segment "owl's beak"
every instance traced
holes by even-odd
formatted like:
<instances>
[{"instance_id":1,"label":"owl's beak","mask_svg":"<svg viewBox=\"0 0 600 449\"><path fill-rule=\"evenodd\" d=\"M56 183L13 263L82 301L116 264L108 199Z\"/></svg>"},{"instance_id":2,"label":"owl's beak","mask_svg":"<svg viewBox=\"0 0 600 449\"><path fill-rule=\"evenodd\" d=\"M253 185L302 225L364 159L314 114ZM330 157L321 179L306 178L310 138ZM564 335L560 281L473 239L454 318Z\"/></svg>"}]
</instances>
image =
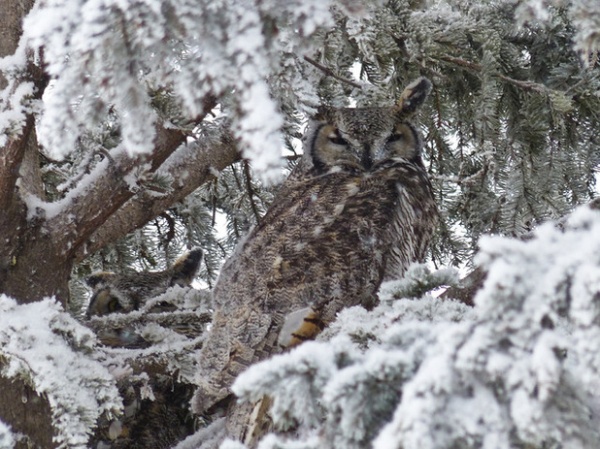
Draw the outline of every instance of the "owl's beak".
<instances>
[{"instance_id":1,"label":"owl's beak","mask_svg":"<svg viewBox=\"0 0 600 449\"><path fill-rule=\"evenodd\" d=\"M367 171L371 169L373 165L373 161L370 149L367 145L363 150L361 157L361 164L366 171L367 169Z\"/></svg>"}]
</instances>

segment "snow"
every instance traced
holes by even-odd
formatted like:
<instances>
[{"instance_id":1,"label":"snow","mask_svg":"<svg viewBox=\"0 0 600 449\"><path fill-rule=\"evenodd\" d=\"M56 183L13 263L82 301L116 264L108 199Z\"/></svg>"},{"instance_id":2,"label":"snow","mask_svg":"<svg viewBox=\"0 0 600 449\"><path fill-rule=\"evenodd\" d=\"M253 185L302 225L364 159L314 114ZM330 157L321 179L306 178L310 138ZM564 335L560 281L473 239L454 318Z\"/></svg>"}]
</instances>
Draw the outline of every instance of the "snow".
<instances>
[{"instance_id":1,"label":"snow","mask_svg":"<svg viewBox=\"0 0 600 449\"><path fill-rule=\"evenodd\" d=\"M456 284L457 274L452 270L431 271L424 265L414 265L402 280L382 285L380 306L369 312L359 307L348 308L316 341L252 367L237 380L234 391L248 400L273 393L275 421L283 425L293 417L301 426L303 441L283 442L270 435L260 447L319 447L323 437L338 447L366 447L441 448L464 442L465 447L507 448L517 444L589 447L598 437L600 355L597 348L600 337L600 221L597 213L582 208L569 218L563 231L550 224L539 227L528 241L489 236L482 239L477 262L489 272L486 283L475 299L476 309L433 298L429 292L436 286ZM220 105L254 170L268 183L280 178L283 113L312 113L319 102L315 69L298 61L322 44L323 35L333 23L332 9L353 10L352 0L329 1L309 0L245 2L122 0L39 1L24 22L25 33L16 53L0 60L0 67L10 83L0 94L0 147L22 129L27 113L40 111L38 133L47 155L59 160L73 153L80 139L115 111L121 140L111 154L131 157L152 151L158 114L151 103L153 91L172 85L181 114L189 119L200 113L207 94L226 95ZM17 305L13 299L0 295L0 353L8 362L5 375L24 377L50 401L61 447L83 447L98 415L117 412L121 405L114 386L115 378L129 374L125 367L132 352L116 349L98 353L93 335L66 315L50 298L35 304ZM156 345L134 352L136 357L163 357L187 382L194 378L194 352L201 339L189 341L153 322L134 330ZM587 65L599 48L600 17L595 0L574 0L567 9L579 31L574 44ZM25 193L29 219L53 219L72 205L106 171L109 161L102 161L60 200L51 204ZM30 101L34 86L18 79L27 62L25 48L43 49L52 88L40 104ZM528 0L520 3L517 16L520 21L549 21L548 6L562 4L562 0ZM363 56L374 57L373 42L362 22L349 19L348 26ZM139 169L124 177L133 192L138 190ZM9 444L9 430L0 422L0 446ZM551 100L562 111L572 105L560 96ZM441 3L438 14L459 14ZM265 38L266 25L279 31ZM105 367L111 357L118 363ZM182 448L195 446L197 438Z\"/></svg>"},{"instance_id":2,"label":"snow","mask_svg":"<svg viewBox=\"0 0 600 449\"><path fill-rule=\"evenodd\" d=\"M130 157L153 151L154 127L159 118L151 104L153 91L172 85L175 102L182 106L186 121L202 112L207 95L227 95L222 104L242 145L244 156L250 159L254 170L264 182L272 183L281 179L283 140L281 130L284 123L281 110L314 111L317 104L316 81L309 79L298 57L311 49L323 32L334 24L332 10L334 2L321 0L280 2L194 2L188 0L124 2L120 0L104 0L64 2L49 0L36 4L24 21L24 32L20 48L43 48L46 67L51 77L52 92L44 97L38 124L38 138L48 156L60 161L74 152L79 139L107 118L110 111L117 116L121 142ZM25 97L31 90L31 85L23 83L15 89L5 89L0 97L5 106L0 113L0 131L19 130L25 118ZM21 49L17 56L0 61L0 66L9 72L25 65L25 51ZM366 8L339 2L342 9L363 14ZM265 29L265 16L272 20Z\"/></svg>"},{"instance_id":3,"label":"snow","mask_svg":"<svg viewBox=\"0 0 600 449\"><path fill-rule=\"evenodd\" d=\"M407 270L402 279L387 282L382 285L379 293L382 299L420 297L424 293L431 290L433 286L443 286L445 287L457 285L459 281L459 275L457 270L451 267L438 270L432 272L429 266L426 264L413 263Z\"/></svg>"},{"instance_id":4,"label":"snow","mask_svg":"<svg viewBox=\"0 0 600 449\"><path fill-rule=\"evenodd\" d=\"M388 430L384 430L375 447L388 447L389 438L402 439L405 448L417 447L428 441L424 447L446 447L442 442L433 441L437 420L451 420L455 423L447 441L455 440L466 434L482 442L490 430L496 429L496 441L505 441L501 447L509 447L510 428L514 428L521 439L536 446L546 441L568 441L578 446L593 436L586 434L590 425L587 416L562 418L556 407L562 401L573 401L576 407L585 407L580 398L569 390L574 385L564 382L569 377L586 390L584 380L593 376L582 374L590 370L597 374L597 367L581 365L576 372L569 368L561 354L568 348L569 358L579 359L576 332L568 336L560 326L552 326L550 320L558 323L569 307L565 302L565 283L570 278L571 288L568 294L573 298L577 281L570 276L589 263L598 264L600 221L598 214L583 207L570 218L565 233L550 224L541 227L536 233L536 238L526 241L487 236L480 243L482 251L477 259L488 269L488 279L476 298L478 316L473 324L457 323L442 333L414 377L404 385L402 402ZM491 408L488 401L470 401L469 413L462 416L455 412L452 403L469 394L467 387L477 385L487 389L497 403ZM468 421L474 412L498 409L497 422L473 428ZM508 410L502 404L509 399ZM590 303L591 295L587 295L586 303ZM438 419L431 418L433 410ZM587 388L589 394L593 393L593 388Z\"/></svg>"},{"instance_id":5,"label":"snow","mask_svg":"<svg viewBox=\"0 0 600 449\"><path fill-rule=\"evenodd\" d=\"M14 439L9 427L0 420L0 449L12 449L15 443Z\"/></svg>"},{"instance_id":6,"label":"snow","mask_svg":"<svg viewBox=\"0 0 600 449\"><path fill-rule=\"evenodd\" d=\"M471 308L450 300L435 299L425 292L437 286L423 279L454 282L455 272L428 273L424 266L413 266L404 279L382 285L381 304L370 312L356 306L343 311L317 342L309 343L251 367L236 380L233 391L245 400L255 400L266 394L274 398L273 419L280 426L292 419L299 425L298 439L273 447L306 447L310 435L320 435L322 446L357 448L372 444L375 449L443 449L459 443L465 447L497 449L523 444L538 447L554 443L570 447L592 447L599 437L598 426L600 357L596 348L600 337L600 309L596 299L600 284L600 213L583 206L574 212L561 229L550 223L540 227L528 241L489 236L482 239L478 262L489 272L484 286L476 298L477 307Z\"/></svg>"},{"instance_id":7,"label":"snow","mask_svg":"<svg viewBox=\"0 0 600 449\"><path fill-rule=\"evenodd\" d=\"M231 388L237 396L246 400L255 401L271 391L275 384L282 394L275 397L272 409L274 421L281 424L294 420L314 426L318 421L321 414L318 405L319 397L318 392L325 384L335 369L335 360L339 351L344 348L330 348L315 342L309 342L300 346L297 350L272 359L268 365L263 363L252 366L244 374L239 377ZM293 373L295 377L291 377L289 373Z\"/></svg>"},{"instance_id":8,"label":"snow","mask_svg":"<svg viewBox=\"0 0 600 449\"><path fill-rule=\"evenodd\" d=\"M93 355L96 340L94 334L67 314L53 298L19 306L15 300L5 295L0 295L0 355L7 361L1 375L11 378L17 377L30 384L40 394L46 396L52 410L52 421L59 434L55 438L59 448L85 448L92 428L101 414L111 415L120 411L122 404L112 375Z\"/></svg>"},{"instance_id":9,"label":"snow","mask_svg":"<svg viewBox=\"0 0 600 449\"><path fill-rule=\"evenodd\" d=\"M0 91L0 147L4 147L8 143L8 139L13 135L19 135L25 123L26 115L32 111L32 105L28 103L27 99L33 94L35 89L32 82L24 81L18 79L18 74L25 69L27 62L25 46L19 45L16 51L13 55L8 55L0 59L0 71L6 76L8 83L5 89Z\"/></svg>"},{"instance_id":10,"label":"snow","mask_svg":"<svg viewBox=\"0 0 600 449\"><path fill-rule=\"evenodd\" d=\"M333 24L329 1L262 2L256 5L244 2L203 2L203 7L185 0L174 0L165 4L151 0L134 3L110 0L63 2L49 0L37 4L24 21L23 44L35 48L44 48L44 61L52 78L52 94L45 96L38 128L39 140L51 158L61 160L74 151L79 137L106 118L110 108L118 115L122 144L130 156L147 153L153 150L154 125L159 118L150 104L152 90L171 84L179 101L191 118L201 112L207 94L234 93L227 113L231 116L234 131L241 141L245 156L251 159L254 170L267 182L279 181L283 161L281 157L283 142L280 130L283 124L282 116L267 84L268 79L289 68L283 60L310 47L310 38ZM24 117L23 111L16 106L31 87L23 84L12 94L11 105L0 118L0 130L21 127ZM279 76L278 82L304 84L302 89L286 89L285 94L295 101L317 103L314 88L297 73L291 77ZM295 23L295 33L286 33L285 38L266 41L262 14L267 14L276 22ZM24 64L23 54L18 61L5 59L2 65ZM177 10L179 19L164 13Z\"/></svg>"},{"instance_id":11,"label":"snow","mask_svg":"<svg viewBox=\"0 0 600 449\"><path fill-rule=\"evenodd\" d=\"M391 419L395 404L399 401L403 383L418 367L423 355L435 340L436 335L434 330L472 315L472 309L453 301L441 301L428 296L419 300L395 300L394 282L385 286L381 305L369 312L359 307L348 308L340 313L337 320L320 336L318 342L308 342L291 351L251 367L236 380L232 390L244 400L255 400L266 394L274 398L272 413L275 424L282 425L292 422L300 424L299 439L283 444L280 440L264 438L265 447L320 447L314 436L323 431L332 447L362 447L375 436L382 423L377 420L386 416ZM415 277L412 281L406 280L403 285L413 290L418 281ZM447 273L440 273L429 278L447 279Z\"/></svg>"},{"instance_id":12,"label":"snow","mask_svg":"<svg viewBox=\"0 0 600 449\"><path fill-rule=\"evenodd\" d=\"M216 420L206 427L201 429L176 445L173 449L216 449L225 436L225 418L221 418ZM244 447L238 443L238 446Z\"/></svg>"}]
</instances>

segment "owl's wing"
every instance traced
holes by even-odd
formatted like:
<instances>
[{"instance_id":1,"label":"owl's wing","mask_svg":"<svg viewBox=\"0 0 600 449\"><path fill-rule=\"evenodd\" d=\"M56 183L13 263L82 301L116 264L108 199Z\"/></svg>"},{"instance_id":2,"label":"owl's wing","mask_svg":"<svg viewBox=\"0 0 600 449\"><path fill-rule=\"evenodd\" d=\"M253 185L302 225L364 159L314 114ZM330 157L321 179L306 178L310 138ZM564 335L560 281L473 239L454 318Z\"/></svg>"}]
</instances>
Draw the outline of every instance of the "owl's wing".
<instances>
[{"instance_id":1,"label":"owl's wing","mask_svg":"<svg viewBox=\"0 0 600 449\"><path fill-rule=\"evenodd\" d=\"M260 352L271 352L270 347L275 345L267 338L272 330L274 324L272 315L249 307L236 310L231 313L221 310L216 310L214 316L211 329L203 345L199 362L199 371L197 379L198 388L192 402L194 411L199 414L204 412L231 394L229 388L237 376L261 356Z\"/></svg>"},{"instance_id":2,"label":"owl's wing","mask_svg":"<svg viewBox=\"0 0 600 449\"><path fill-rule=\"evenodd\" d=\"M250 364L276 353L286 347L314 337L344 307L360 304L373 304L382 275L381 261L376 254L382 254L384 244L372 234L392 206L384 206L376 211L372 211L372 200L367 192L361 190L361 177L337 172L328 177L324 183L319 179L299 183L282 198L277 200L264 218L238 247L233 257L224 265L213 293L215 317L211 331L202 349L198 382L200 387L194 401L194 409L200 413L227 396L229 387L237 375Z\"/></svg>"}]
</instances>

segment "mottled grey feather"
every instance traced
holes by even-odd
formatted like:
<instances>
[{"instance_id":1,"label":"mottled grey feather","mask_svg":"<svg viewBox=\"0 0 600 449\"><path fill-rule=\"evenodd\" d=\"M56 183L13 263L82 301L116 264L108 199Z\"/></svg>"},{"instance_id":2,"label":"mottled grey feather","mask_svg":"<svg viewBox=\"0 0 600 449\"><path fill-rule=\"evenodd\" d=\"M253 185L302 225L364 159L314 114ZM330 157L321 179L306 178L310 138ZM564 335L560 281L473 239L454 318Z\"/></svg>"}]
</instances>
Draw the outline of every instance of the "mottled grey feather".
<instances>
[{"instance_id":1,"label":"mottled grey feather","mask_svg":"<svg viewBox=\"0 0 600 449\"><path fill-rule=\"evenodd\" d=\"M408 122L409 117L423 102L430 88L429 81L421 79L408 87L396 106L375 108L323 108L307 130L303 159L279 191L266 215L238 246L223 268L213 292L214 317L211 330L201 352L198 390L193 401L194 411L202 413L230 394L229 388L236 376L248 366L284 349L277 343L291 340L279 334L287 317L295 312L309 310L302 328L294 332L291 339L296 343L308 338L334 319L337 313L345 307L360 305L369 308L377 303L377 292L382 280L401 276L411 262L423 260L437 221L437 212L430 183L421 159L421 140L414 126Z\"/></svg>"}]
</instances>

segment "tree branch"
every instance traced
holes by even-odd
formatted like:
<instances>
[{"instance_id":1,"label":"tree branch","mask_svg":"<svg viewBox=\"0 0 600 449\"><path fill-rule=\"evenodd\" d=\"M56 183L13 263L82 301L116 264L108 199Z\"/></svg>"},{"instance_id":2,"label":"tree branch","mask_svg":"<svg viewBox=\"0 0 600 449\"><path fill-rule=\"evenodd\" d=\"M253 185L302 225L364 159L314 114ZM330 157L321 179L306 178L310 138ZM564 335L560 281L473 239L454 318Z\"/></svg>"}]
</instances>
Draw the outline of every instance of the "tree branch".
<instances>
[{"instance_id":1,"label":"tree branch","mask_svg":"<svg viewBox=\"0 0 600 449\"><path fill-rule=\"evenodd\" d=\"M535 82L519 80L509 77L498 72L493 75L524 90L537 92L540 93L549 93L550 89L543 85ZM464 59L446 55L438 58L429 58L433 61L437 60L442 61L465 68L473 72L480 73L483 71L483 66L480 64L465 60Z\"/></svg>"},{"instance_id":2,"label":"tree branch","mask_svg":"<svg viewBox=\"0 0 600 449\"><path fill-rule=\"evenodd\" d=\"M136 181L136 176L128 176L143 168L145 173L154 173L161 167L165 160L175 152L187 139L187 134L181 130L168 128L158 125L156 130L155 149L151 155L142 155L133 158L126 155L124 151L107 158L79 183L86 188L80 188L64 199L64 209L55 217L49 219L49 228L60 230L60 236L55 236L65 243L71 254L76 253L101 226L122 208L124 204L138 193L137 186L132 186L130 181L126 180L126 176ZM196 118L197 123L201 122L216 104L216 98L211 96L206 99L203 114Z\"/></svg>"},{"instance_id":3,"label":"tree branch","mask_svg":"<svg viewBox=\"0 0 600 449\"><path fill-rule=\"evenodd\" d=\"M149 192L143 192L132 198L122 207L108 218L105 223L96 230L90 236L74 253L76 263L110 243L115 241L142 226L178 201L183 199L204 183L214 179L219 172L241 158L233 137L229 131L225 130L218 139L208 138L197 143L181 145L172 155L159 170L159 174L169 176L174 180L170 194L159 197Z\"/></svg>"},{"instance_id":4,"label":"tree branch","mask_svg":"<svg viewBox=\"0 0 600 449\"><path fill-rule=\"evenodd\" d=\"M350 85L359 89L363 89L361 85L351 80L345 78L338 75L331 69L319 63L313 59L307 56L304 56L303 59L320 70L324 72L328 76L330 76L339 81Z\"/></svg>"},{"instance_id":5,"label":"tree branch","mask_svg":"<svg viewBox=\"0 0 600 449\"><path fill-rule=\"evenodd\" d=\"M440 297L442 299L455 299L469 306L474 306L474 299L477 293L483 286L487 277L487 271L480 267L477 267L461 280L458 286L448 288ZM600 210L600 198L596 198L587 204L588 207L593 210ZM568 217L568 215L556 221L555 224L559 229L564 229L564 224ZM521 240L528 240L534 237L534 233L531 232L517 238Z\"/></svg>"},{"instance_id":6,"label":"tree branch","mask_svg":"<svg viewBox=\"0 0 600 449\"><path fill-rule=\"evenodd\" d=\"M32 116L29 116L23 129L20 136L9 139L7 146L0 151L0 210L6 210L14 199L16 182L19 175L19 171L31 133L34 128L34 120Z\"/></svg>"},{"instance_id":7,"label":"tree branch","mask_svg":"<svg viewBox=\"0 0 600 449\"><path fill-rule=\"evenodd\" d=\"M23 19L29 12L33 6L35 0L25 0L16 2L12 0L0 0L0 10L2 13L0 16L0 58L14 54L18 47L22 32L22 23ZM0 90L7 86L7 81L4 76L0 72Z\"/></svg>"},{"instance_id":8,"label":"tree branch","mask_svg":"<svg viewBox=\"0 0 600 449\"><path fill-rule=\"evenodd\" d=\"M96 179L85 188L79 188L74 192L63 199L64 206L61 212L55 217L49 219L48 227L61 233L57 240L68 240L67 248L76 249L87 240L90 235L116 212L132 197L136 194L135 188L125 181L125 177L140 167L147 165L149 171L157 167L174 151L185 141L185 135L179 131L158 127L156 133L155 150L149 158L144 155L133 158L128 157L124 151L117 155L107 158L94 169L79 185L85 186L88 179ZM135 180L135 175L130 177Z\"/></svg>"},{"instance_id":9,"label":"tree branch","mask_svg":"<svg viewBox=\"0 0 600 449\"><path fill-rule=\"evenodd\" d=\"M29 115L25 118L21 131L10 137L6 146L0 150L0 210L6 210L15 198L15 188L23 160L28 149L37 152L35 134L33 115ZM16 52L25 53L24 49L19 49L19 44L22 33L22 21L33 6L34 1L30 0L19 2L0 0L0 48L0 58L15 54ZM41 68L34 64L32 55L29 55L26 69L20 81L15 80L16 86L28 81L32 82L36 89L33 99L40 99L48 82L48 78ZM11 86L8 79L0 71L0 90L7 89L14 90L15 86ZM34 164L27 168L30 174L34 170L40 171L38 167ZM40 181L36 187L41 188Z\"/></svg>"}]
</instances>

